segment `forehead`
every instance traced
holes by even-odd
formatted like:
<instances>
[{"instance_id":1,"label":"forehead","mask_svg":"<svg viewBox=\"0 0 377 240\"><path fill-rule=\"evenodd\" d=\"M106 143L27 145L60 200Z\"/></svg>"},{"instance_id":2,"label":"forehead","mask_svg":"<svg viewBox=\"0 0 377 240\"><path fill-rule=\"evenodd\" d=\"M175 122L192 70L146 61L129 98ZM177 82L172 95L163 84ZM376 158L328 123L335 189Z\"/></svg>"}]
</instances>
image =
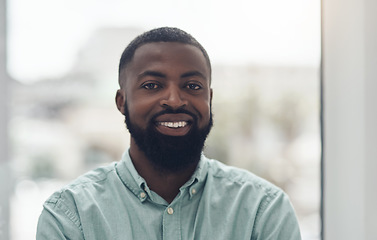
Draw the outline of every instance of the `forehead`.
<instances>
[{"instance_id":1,"label":"forehead","mask_svg":"<svg viewBox=\"0 0 377 240\"><path fill-rule=\"evenodd\" d=\"M141 46L136 50L132 60L125 69L126 75L128 76L141 73L148 70L159 70L163 71L174 70L178 72L181 71L199 71L210 80L210 70L206 59L200 49L194 46L193 45L175 42L155 42L153 43L148 43Z\"/></svg>"}]
</instances>

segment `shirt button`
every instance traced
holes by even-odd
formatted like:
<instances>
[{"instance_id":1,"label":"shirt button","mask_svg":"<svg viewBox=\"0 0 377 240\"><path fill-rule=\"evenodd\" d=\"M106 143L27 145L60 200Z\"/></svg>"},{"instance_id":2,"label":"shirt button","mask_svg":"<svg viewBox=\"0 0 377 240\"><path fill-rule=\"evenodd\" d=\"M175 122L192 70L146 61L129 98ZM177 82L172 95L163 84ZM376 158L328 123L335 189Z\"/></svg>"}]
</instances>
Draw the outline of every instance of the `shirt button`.
<instances>
[{"instance_id":1,"label":"shirt button","mask_svg":"<svg viewBox=\"0 0 377 240\"><path fill-rule=\"evenodd\" d=\"M145 198L146 196L147 195L143 192L140 193L140 198Z\"/></svg>"},{"instance_id":2,"label":"shirt button","mask_svg":"<svg viewBox=\"0 0 377 240\"><path fill-rule=\"evenodd\" d=\"M192 191L191 192L193 195L196 194L196 189L194 188L190 190Z\"/></svg>"},{"instance_id":3,"label":"shirt button","mask_svg":"<svg viewBox=\"0 0 377 240\"><path fill-rule=\"evenodd\" d=\"M168 214L171 215L175 212L174 211L173 208L169 207L167 210Z\"/></svg>"}]
</instances>

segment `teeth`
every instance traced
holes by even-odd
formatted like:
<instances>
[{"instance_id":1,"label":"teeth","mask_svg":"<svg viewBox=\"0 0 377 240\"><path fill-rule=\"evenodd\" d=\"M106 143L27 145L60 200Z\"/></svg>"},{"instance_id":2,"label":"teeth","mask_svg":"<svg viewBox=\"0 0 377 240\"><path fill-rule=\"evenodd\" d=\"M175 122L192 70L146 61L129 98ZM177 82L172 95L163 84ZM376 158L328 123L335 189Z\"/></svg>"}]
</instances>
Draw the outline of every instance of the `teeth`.
<instances>
[{"instance_id":1,"label":"teeth","mask_svg":"<svg viewBox=\"0 0 377 240\"><path fill-rule=\"evenodd\" d=\"M159 125L165 126L171 128L177 128L184 127L188 124L187 123L186 121L181 121L177 122L159 122Z\"/></svg>"}]
</instances>

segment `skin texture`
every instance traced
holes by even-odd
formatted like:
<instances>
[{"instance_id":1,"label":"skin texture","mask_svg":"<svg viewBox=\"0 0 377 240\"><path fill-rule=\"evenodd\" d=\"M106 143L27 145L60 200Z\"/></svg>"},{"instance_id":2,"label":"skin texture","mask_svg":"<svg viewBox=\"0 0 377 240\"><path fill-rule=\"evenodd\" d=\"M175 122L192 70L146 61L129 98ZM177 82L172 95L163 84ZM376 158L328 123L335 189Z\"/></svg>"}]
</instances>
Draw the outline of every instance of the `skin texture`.
<instances>
[{"instance_id":1,"label":"skin texture","mask_svg":"<svg viewBox=\"0 0 377 240\"><path fill-rule=\"evenodd\" d=\"M196 116L199 129L203 128L209 123L212 92L210 85L210 70L202 52L197 48L191 45L173 42L158 42L143 45L137 49L131 62L122 72L120 76L121 86L116 95L116 103L120 113L125 114L125 104L127 104L131 122L145 131L153 116L166 109L176 110L185 109ZM153 167L145 155L139 148L131 135L130 155L136 169L147 182L149 187L168 202L172 201L179 191L180 187L189 179L195 170L196 164L188 167L178 172L162 172ZM173 136L181 136L187 134L191 127L192 117L188 114L181 113L177 114L165 114L158 116L154 123L157 130L163 134ZM185 122L186 126L178 128L171 128L160 124L169 122Z\"/></svg>"}]
</instances>

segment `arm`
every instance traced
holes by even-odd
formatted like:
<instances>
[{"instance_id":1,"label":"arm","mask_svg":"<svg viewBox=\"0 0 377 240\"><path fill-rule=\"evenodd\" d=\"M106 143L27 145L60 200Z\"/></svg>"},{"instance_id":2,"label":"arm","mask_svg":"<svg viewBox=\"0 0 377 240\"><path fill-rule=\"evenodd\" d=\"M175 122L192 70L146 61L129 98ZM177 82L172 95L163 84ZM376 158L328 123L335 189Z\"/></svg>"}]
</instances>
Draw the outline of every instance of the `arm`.
<instances>
[{"instance_id":1,"label":"arm","mask_svg":"<svg viewBox=\"0 0 377 240\"><path fill-rule=\"evenodd\" d=\"M63 204L58 200L55 202L47 202L44 204L44 208L39 218L36 239L39 240L49 240L72 239L79 240L84 238L79 219L76 214L71 211Z\"/></svg>"},{"instance_id":2,"label":"arm","mask_svg":"<svg viewBox=\"0 0 377 240\"><path fill-rule=\"evenodd\" d=\"M293 208L286 194L280 191L274 198L269 197L260 205L257 216L253 231L252 240L299 240L301 239L299 227L295 213Z\"/></svg>"}]
</instances>

